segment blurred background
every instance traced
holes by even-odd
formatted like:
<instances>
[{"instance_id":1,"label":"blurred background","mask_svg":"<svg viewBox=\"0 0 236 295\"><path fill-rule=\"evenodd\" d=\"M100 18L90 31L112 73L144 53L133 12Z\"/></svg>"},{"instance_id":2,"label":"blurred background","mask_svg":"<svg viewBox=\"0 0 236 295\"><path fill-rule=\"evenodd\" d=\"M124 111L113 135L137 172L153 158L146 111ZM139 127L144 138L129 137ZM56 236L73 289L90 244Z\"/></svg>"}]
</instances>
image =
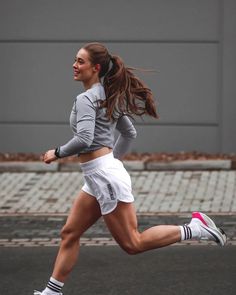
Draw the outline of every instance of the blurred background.
<instances>
[{"instance_id":1,"label":"blurred background","mask_svg":"<svg viewBox=\"0 0 236 295\"><path fill-rule=\"evenodd\" d=\"M38 1L26 0L1 1L0 8L0 83L1 87L0 102L0 152L40 153L50 148L63 144L72 137L69 125L69 116L74 98L83 90L80 83L73 81L72 63L79 48L85 43L93 41L103 42L109 49L111 53L120 55L127 65L156 71L149 73L137 73L153 91L158 105L159 121L146 118L135 120L138 137L133 147L132 152L161 152L198 151L212 153L233 153L236 149L236 37L235 33L236 21L236 2L232 0L131 0L127 1L95 0L80 1L76 0L59 1L55 0L42 0Z\"/></svg>"}]
</instances>

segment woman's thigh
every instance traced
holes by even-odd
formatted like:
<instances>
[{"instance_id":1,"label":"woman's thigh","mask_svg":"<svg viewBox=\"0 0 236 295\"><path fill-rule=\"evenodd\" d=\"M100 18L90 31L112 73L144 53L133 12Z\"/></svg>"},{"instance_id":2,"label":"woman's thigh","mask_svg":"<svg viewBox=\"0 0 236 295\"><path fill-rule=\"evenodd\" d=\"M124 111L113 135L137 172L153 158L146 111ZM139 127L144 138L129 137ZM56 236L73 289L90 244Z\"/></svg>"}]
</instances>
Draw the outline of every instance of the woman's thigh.
<instances>
[{"instance_id":1,"label":"woman's thigh","mask_svg":"<svg viewBox=\"0 0 236 295\"><path fill-rule=\"evenodd\" d=\"M118 202L118 204L115 210L109 214L103 216L105 222L109 230L114 238L120 246L126 250L132 249L137 246L138 246L139 242L140 234L137 228L137 219L135 209L133 203Z\"/></svg>"},{"instance_id":2,"label":"woman's thigh","mask_svg":"<svg viewBox=\"0 0 236 295\"><path fill-rule=\"evenodd\" d=\"M76 233L79 237L101 217L101 213L99 205L96 199L92 196L85 192L81 190L79 194L76 198L73 204L66 222L65 226L63 227L63 231L66 232L71 232Z\"/></svg>"}]
</instances>

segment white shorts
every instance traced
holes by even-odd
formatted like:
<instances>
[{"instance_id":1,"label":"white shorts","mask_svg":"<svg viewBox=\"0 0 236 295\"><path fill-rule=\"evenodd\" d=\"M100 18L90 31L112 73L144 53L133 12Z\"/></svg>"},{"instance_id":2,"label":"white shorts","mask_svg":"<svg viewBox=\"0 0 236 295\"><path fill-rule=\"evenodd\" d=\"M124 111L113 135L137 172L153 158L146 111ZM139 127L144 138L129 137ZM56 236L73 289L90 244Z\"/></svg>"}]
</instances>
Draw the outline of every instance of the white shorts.
<instances>
[{"instance_id":1,"label":"white shorts","mask_svg":"<svg viewBox=\"0 0 236 295\"><path fill-rule=\"evenodd\" d=\"M103 215L107 214L113 211L116 208L118 200L119 201L130 203L134 201L134 198L132 194L131 181L130 177L120 160L114 158L113 153L108 154L100 157L85 163L81 163L81 168L83 172L85 183L82 188L83 191L95 197L100 205L101 213Z\"/></svg>"}]
</instances>

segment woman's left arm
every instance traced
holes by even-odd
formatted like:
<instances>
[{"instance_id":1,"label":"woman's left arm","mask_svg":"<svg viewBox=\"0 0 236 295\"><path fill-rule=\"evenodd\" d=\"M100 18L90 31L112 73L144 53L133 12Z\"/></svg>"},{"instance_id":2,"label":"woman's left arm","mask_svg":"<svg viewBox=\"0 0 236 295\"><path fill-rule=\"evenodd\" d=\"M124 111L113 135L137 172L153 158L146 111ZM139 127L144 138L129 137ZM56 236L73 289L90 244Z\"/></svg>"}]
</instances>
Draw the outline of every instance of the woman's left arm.
<instances>
[{"instance_id":1,"label":"woman's left arm","mask_svg":"<svg viewBox=\"0 0 236 295\"><path fill-rule=\"evenodd\" d=\"M132 141L136 138L137 134L136 130L134 126L130 120L127 115L123 115L123 116L119 118L117 123L116 128L119 132L120 133L115 143L113 153L115 158L121 159L128 151L130 148Z\"/></svg>"}]
</instances>

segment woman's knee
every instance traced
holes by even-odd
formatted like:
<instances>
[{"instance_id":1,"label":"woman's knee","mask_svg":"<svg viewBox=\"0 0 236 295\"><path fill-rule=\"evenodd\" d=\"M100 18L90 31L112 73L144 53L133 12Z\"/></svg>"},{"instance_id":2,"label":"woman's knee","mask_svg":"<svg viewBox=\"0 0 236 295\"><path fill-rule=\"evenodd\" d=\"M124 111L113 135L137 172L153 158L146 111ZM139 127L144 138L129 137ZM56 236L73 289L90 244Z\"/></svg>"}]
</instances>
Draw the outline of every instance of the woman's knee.
<instances>
[{"instance_id":1,"label":"woman's knee","mask_svg":"<svg viewBox=\"0 0 236 295\"><path fill-rule=\"evenodd\" d=\"M138 238L131 240L127 241L123 241L119 243L120 247L128 254L130 255L134 255L138 254L142 252L141 243L139 238Z\"/></svg>"},{"instance_id":2,"label":"woman's knee","mask_svg":"<svg viewBox=\"0 0 236 295\"><path fill-rule=\"evenodd\" d=\"M71 227L67 225L65 225L62 229L60 234L61 238L61 239L64 243L69 244L76 242L78 242L80 238L80 233Z\"/></svg>"}]
</instances>

